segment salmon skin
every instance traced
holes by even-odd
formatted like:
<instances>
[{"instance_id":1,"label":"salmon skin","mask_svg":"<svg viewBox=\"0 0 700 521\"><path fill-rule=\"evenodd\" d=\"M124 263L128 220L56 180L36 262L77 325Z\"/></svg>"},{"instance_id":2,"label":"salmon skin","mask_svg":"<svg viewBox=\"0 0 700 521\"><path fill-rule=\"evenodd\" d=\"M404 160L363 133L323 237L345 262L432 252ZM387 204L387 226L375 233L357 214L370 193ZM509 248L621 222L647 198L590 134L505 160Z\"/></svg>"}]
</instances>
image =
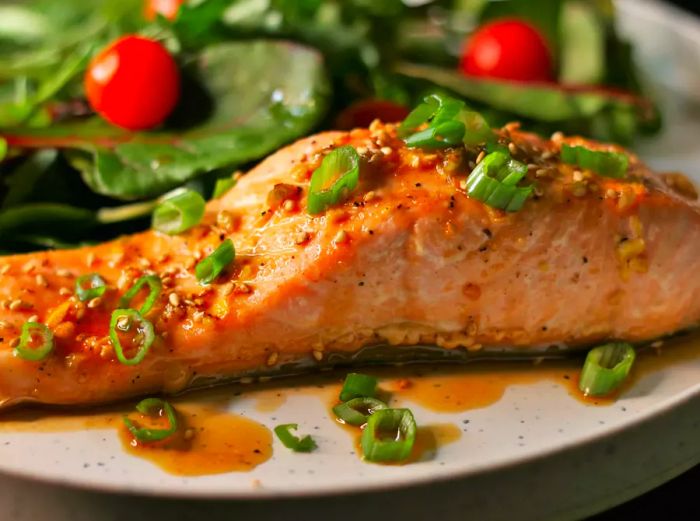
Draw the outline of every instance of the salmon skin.
<instances>
[{"instance_id":1,"label":"salmon skin","mask_svg":"<svg viewBox=\"0 0 700 521\"><path fill-rule=\"evenodd\" d=\"M406 147L393 126L375 122L367 129L323 133L302 140L272 155L243 177L227 194L209 203L201 224L178 236L149 231L91 247L0 257L0 399L3 406L29 401L56 404L87 404L158 392L172 393L200 383L324 364L339 356L351 357L367 346L385 345L384 353L402 352L405 346L434 345L443 352L484 351L505 346L528 352L550 345L577 347L612 339L641 342L694 326L700 319L700 277L696 276L700 246L700 211L692 185L679 174L667 178L653 173L632 155L625 179L608 178L559 162L562 142L613 151L616 147L555 135L551 141L520 131L515 123L495 132L514 158L526 163L534 194L519 212L504 213L467 196L464 181L484 153L466 148L423 151ZM147 317L155 328L156 339L141 364L125 365L118 361L109 334L110 317L120 298L140 275L158 274L164 288ZM361 158L360 183L345 201L316 216L305 211L310 177L328 151L343 144L355 147ZM54 334L54 351L42 361L30 362L14 354L21 328L28 319L46 324ZM193 274L196 263L229 237L238 251L234 263L213 284L201 285ZM82 303L73 293L77 276L98 272L109 286L104 296Z\"/></svg>"}]
</instances>

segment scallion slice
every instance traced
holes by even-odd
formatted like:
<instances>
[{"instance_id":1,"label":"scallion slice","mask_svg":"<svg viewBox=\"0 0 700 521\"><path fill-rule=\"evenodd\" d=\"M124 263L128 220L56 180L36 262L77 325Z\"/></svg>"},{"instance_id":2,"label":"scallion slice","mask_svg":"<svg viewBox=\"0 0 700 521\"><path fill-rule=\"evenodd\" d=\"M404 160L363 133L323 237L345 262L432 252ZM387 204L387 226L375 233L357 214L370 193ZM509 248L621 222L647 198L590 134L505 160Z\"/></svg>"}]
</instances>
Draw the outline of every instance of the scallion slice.
<instances>
[{"instance_id":1,"label":"scallion slice","mask_svg":"<svg viewBox=\"0 0 700 521\"><path fill-rule=\"evenodd\" d=\"M405 460L410 456L415 441L417 428L412 412L408 409L383 409L375 411L369 418L361 436L361 442L364 458L369 461L376 462L397 462Z\"/></svg>"},{"instance_id":2,"label":"scallion slice","mask_svg":"<svg viewBox=\"0 0 700 521\"><path fill-rule=\"evenodd\" d=\"M235 258L235 251L233 243L230 239L225 239L211 254L200 261L195 267L195 273L199 282L204 285L209 284L215 280L220 274Z\"/></svg>"},{"instance_id":3,"label":"scallion slice","mask_svg":"<svg viewBox=\"0 0 700 521\"><path fill-rule=\"evenodd\" d=\"M136 410L140 413L147 416L160 416L165 415L169 425L167 429L155 429L140 427L127 417L123 416L123 421L129 431L138 441L147 442L161 441L171 436L177 432L178 428L177 414L174 409L168 402L158 398L147 398L136 404Z\"/></svg>"},{"instance_id":4,"label":"scallion slice","mask_svg":"<svg viewBox=\"0 0 700 521\"><path fill-rule=\"evenodd\" d=\"M160 202L153 212L152 221L152 227L159 231L170 234L176 234L187 230L193 227L199 223L204 215L206 202L198 192L188 189L178 190L178 191Z\"/></svg>"},{"instance_id":5,"label":"scallion slice","mask_svg":"<svg viewBox=\"0 0 700 521\"><path fill-rule=\"evenodd\" d=\"M130 303L140 291L144 285L148 285L149 289L149 293L139 309L139 311L142 315L146 315L151 310L162 290L162 281L157 275L146 275L139 278L134 284L121 298L119 302L119 307L124 308L130 307Z\"/></svg>"},{"instance_id":6,"label":"scallion slice","mask_svg":"<svg viewBox=\"0 0 700 521\"><path fill-rule=\"evenodd\" d=\"M310 214L317 214L323 212L329 207L342 201L348 193L355 189L359 181L360 157L356 150L352 146L346 145L335 149L325 156L321 164L312 174L307 201L307 209Z\"/></svg>"},{"instance_id":7,"label":"scallion slice","mask_svg":"<svg viewBox=\"0 0 700 521\"><path fill-rule=\"evenodd\" d=\"M91 273L78 277L75 284L75 292L81 302L89 301L94 298L101 297L105 292L107 288L106 283L100 275L96 273Z\"/></svg>"},{"instance_id":8,"label":"scallion slice","mask_svg":"<svg viewBox=\"0 0 700 521\"><path fill-rule=\"evenodd\" d=\"M594 172L601 176L615 178L624 178L626 174L629 164L629 157L624 153L609 151L592 150L583 146L573 146L562 144L560 156L564 163L576 165L580 167Z\"/></svg>"},{"instance_id":9,"label":"scallion slice","mask_svg":"<svg viewBox=\"0 0 700 521\"><path fill-rule=\"evenodd\" d=\"M0 137L0 162L3 161L6 156L8 152L8 147L7 142L4 138Z\"/></svg>"},{"instance_id":10,"label":"scallion slice","mask_svg":"<svg viewBox=\"0 0 700 521\"><path fill-rule=\"evenodd\" d=\"M116 355L119 362L125 365L137 365L144 359L154 341L155 337L153 325L137 311L133 309L116 309L111 316L109 332L113 347ZM139 342L135 355L129 359L124 353L124 350L119 337L119 333L126 333L135 331L135 339Z\"/></svg>"},{"instance_id":11,"label":"scallion slice","mask_svg":"<svg viewBox=\"0 0 700 521\"><path fill-rule=\"evenodd\" d=\"M45 359L54 349L53 333L46 325L35 322L27 322L23 324L20 335L19 344L14 349L14 353L22 359L30 361L40 361Z\"/></svg>"},{"instance_id":12,"label":"scallion slice","mask_svg":"<svg viewBox=\"0 0 700 521\"><path fill-rule=\"evenodd\" d=\"M363 397L375 397L377 388L378 380L377 378L369 375L354 373L347 374L342 388L339 397L342 402L345 402L354 398Z\"/></svg>"},{"instance_id":13,"label":"scallion slice","mask_svg":"<svg viewBox=\"0 0 700 521\"><path fill-rule=\"evenodd\" d=\"M494 208L512 212L520 210L524 203L531 194L533 190L531 186L517 186L527 172L527 166L513 159L507 154L501 151L494 151L489 154L476 166L467 179L466 188L468 195Z\"/></svg>"},{"instance_id":14,"label":"scallion slice","mask_svg":"<svg viewBox=\"0 0 700 521\"><path fill-rule=\"evenodd\" d=\"M216 180L215 186L213 192L212 198L216 199L222 196L230 190L237 182L231 177L221 178Z\"/></svg>"},{"instance_id":15,"label":"scallion slice","mask_svg":"<svg viewBox=\"0 0 700 521\"><path fill-rule=\"evenodd\" d=\"M367 397L357 397L333 407L334 414L343 422L350 425L360 426L366 423L369 417L378 410L389 408L387 404L375 398Z\"/></svg>"},{"instance_id":16,"label":"scallion slice","mask_svg":"<svg viewBox=\"0 0 700 521\"><path fill-rule=\"evenodd\" d=\"M308 435L300 438L291 433L292 430L296 430L299 426L296 424L285 424L274 427L274 431L277 436L285 447L295 452L310 452L316 448L317 446L316 442Z\"/></svg>"},{"instance_id":17,"label":"scallion slice","mask_svg":"<svg viewBox=\"0 0 700 521\"><path fill-rule=\"evenodd\" d=\"M627 377L635 360L635 350L630 344L622 342L615 342L596 347L588 352L579 381L579 389L587 396L601 396L609 394L621 385Z\"/></svg>"},{"instance_id":18,"label":"scallion slice","mask_svg":"<svg viewBox=\"0 0 700 521\"><path fill-rule=\"evenodd\" d=\"M493 134L486 120L477 112L468 109L463 101L441 94L432 94L413 110L399 127L398 133L410 147L436 148L444 148L461 144L472 146L487 142L492 139ZM418 130L422 125L428 123L428 127L422 130Z\"/></svg>"}]
</instances>

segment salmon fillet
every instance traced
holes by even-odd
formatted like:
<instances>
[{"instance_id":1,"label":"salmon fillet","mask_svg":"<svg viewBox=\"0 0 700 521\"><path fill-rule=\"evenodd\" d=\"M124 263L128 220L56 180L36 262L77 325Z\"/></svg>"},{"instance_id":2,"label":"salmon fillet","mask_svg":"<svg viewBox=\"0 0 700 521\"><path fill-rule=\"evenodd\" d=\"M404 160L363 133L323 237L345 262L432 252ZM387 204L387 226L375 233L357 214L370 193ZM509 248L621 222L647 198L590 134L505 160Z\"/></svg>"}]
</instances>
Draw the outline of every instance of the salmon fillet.
<instances>
[{"instance_id":1,"label":"salmon fillet","mask_svg":"<svg viewBox=\"0 0 700 521\"><path fill-rule=\"evenodd\" d=\"M513 124L495 132L514 158L529 164L528 181L535 186L535 195L515 214L495 210L465 195L464 182L479 158L476 151L451 149L431 151L407 148L396 136L396 127L375 122L369 129L323 133L302 140L274 154L242 178L224 197L210 202L201 224L175 237L151 231L80 249L42 252L0 258L0 402L3 406L29 401L57 404L87 404L154 392L174 392L222 378L240 377L328 363L341 355L354 356L366 346L389 345L384 353L406 350L401 346L434 345L445 352L490 350L508 346L525 352L553 345L575 347L609 339L643 341L693 326L700 320L700 279L696 272L700 233L700 210L691 186L677 176L667 183L631 155L628 176L622 180L601 177L560 162L558 154L562 142L609 150L615 147L555 135L551 141L521 131ZM120 297L140 275L159 274L164 288L148 317L155 327L156 339L142 363L128 367L117 360L108 334L110 316ZM356 148L362 158L359 186L346 201L319 215L309 215L305 208L310 175L331 148L348 144ZM30 362L13 354L21 327L31 316L54 331L55 351L42 362ZM238 250L235 262L212 285L202 286L194 277L194 265L228 237ZM110 287L103 297L83 304L72 294L77 276L98 272Z\"/></svg>"}]
</instances>

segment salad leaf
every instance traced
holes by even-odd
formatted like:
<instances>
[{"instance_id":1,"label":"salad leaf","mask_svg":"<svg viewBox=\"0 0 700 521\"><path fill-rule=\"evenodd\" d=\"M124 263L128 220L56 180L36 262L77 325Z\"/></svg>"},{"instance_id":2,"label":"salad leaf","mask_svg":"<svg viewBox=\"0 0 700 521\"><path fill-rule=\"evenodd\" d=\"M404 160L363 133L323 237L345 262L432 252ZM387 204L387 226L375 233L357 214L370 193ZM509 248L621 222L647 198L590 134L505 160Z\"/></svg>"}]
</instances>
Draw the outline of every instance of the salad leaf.
<instances>
[{"instance_id":1,"label":"salad leaf","mask_svg":"<svg viewBox=\"0 0 700 521\"><path fill-rule=\"evenodd\" d=\"M200 174L221 168L232 168L259 158L310 131L324 114L328 92L327 82L321 57L318 53L306 47L283 41L258 41L224 43L206 48L196 59L191 69L205 90L205 98L183 94L185 101L196 102L197 106L182 111L185 115L205 118L192 128L187 121L186 129L147 133L128 133L98 121L59 125L44 129L15 129L4 132L10 147L35 148L50 146L71 151L72 164L82 171L85 183L97 193L120 199L138 199L156 196ZM173 126L184 123L174 121Z\"/></svg>"}]
</instances>

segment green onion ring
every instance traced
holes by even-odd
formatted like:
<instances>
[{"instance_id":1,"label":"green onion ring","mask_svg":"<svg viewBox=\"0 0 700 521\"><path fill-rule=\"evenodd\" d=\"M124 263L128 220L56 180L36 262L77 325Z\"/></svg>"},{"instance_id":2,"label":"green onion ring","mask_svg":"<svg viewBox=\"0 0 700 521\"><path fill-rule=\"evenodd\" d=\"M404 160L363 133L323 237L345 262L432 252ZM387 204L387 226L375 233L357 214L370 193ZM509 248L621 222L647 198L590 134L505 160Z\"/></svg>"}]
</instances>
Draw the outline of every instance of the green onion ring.
<instances>
[{"instance_id":1,"label":"green onion ring","mask_svg":"<svg viewBox=\"0 0 700 521\"><path fill-rule=\"evenodd\" d=\"M46 325L35 322L25 322L22 327L21 331L19 344L14 349L14 353L22 359L30 361L40 361L45 359L54 349L53 333ZM35 334L41 337L41 344L35 347L30 345Z\"/></svg>"},{"instance_id":2,"label":"green onion ring","mask_svg":"<svg viewBox=\"0 0 700 521\"><path fill-rule=\"evenodd\" d=\"M207 285L214 281L221 273L235 258L235 251L233 243L230 239L226 239L209 255L196 264L195 269L195 273L198 280L201 284Z\"/></svg>"},{"instance_id":3,"label":"green onion ring","mask_svg":"<svg viewBox=\"0 0 700 521\"><path fill-rule=\"evenodd\" d=\"M388 408L387 404L375 398L367 397L358 397L337 405L332 409L337 418L345 424L359 426L364 425L368 419L375 411ZM364 410L366 413L360 412Z\"/></svg>"},{"instance_id":4,"label":"green onion ring","mask_svg":"<svg viewBox=\"0 0 700 521\"><path fill-rule=\"evenodd\" d=\"M119 308L125 308L130 307L130 303L136 295L137 295L144 285L148 285L150 292L139 309L139 311L142 315L146 315L152 308L160 294L162 289L162 280L156 275L146 275L139 278L125 294L121 298L119 302Z\"/></svg>"},{"instance_id":5,"label":"green onion ring","mask_svg":"<svg viewBox=\"0 0 700 521\"><path fill-rule=\"evenodd\" d=\"M311 436L307 435L302 438L297 437L291 433L291 430L295 430L298 428L298 424L285 424L274 427L274 432L285 447L295 452L310 452L318 446Z\"/></svg>"},{"instance_id":6,"label":"green onion ring","mask_svg":"<svg viewBox=\"0 0 700 521\"><path fill-rule=\"evenodd\" d=\"M356 150L352 146L346 145L335 149L325 156L320 166L312 173L307 201L307 209L310 214L319 214L331 206L337 204L346 198L348 193L355 189L359 181L360 157Z\"/></svg>"},{"instance_id":7,"label":"green onion ring","mask_svg":"<svg viewBox=\"0 0 700 521\"><path fill-rule=\"evenodd\" d=\"M594 172L603 177L618 178L624 178L629 166L629 157L625 153L610 151L592 150L584 146L571 146L564 143L561 148L560 157L564 163L576 165L580 167Z\"/></svg>"},{"instance_id":8,"label":"green onion ring","mask_svg":"<svg viewBox=\"0 0 700 521\"><path fill-rule=\"evenodd\" d=\"M636 357L634 348L629 343L615 342L596 347L588 352L579 381L579 389L587 396L603 396L609 394L620 386L628 376Z\"/></svg>"},{"instance_id":9,"label":"green onion ring","mask_svg":"<svg viewBox=\"0 0 700 521\"><path fill-rule=\"evenodd\" d=\"M408 409L380 409L370 416L361 436L361 442L364 458L369 461L376 462L398 462L406 460L410 456L415 441L417 428L412 412Z\"/></svg>"},{"instance_id":10,"label":"green onion ring","mask_svg":"<svg viewBox=\"0 0 700 521\"><path fill-rule=\"evenodd\" d=\"M375 397L377 388L378 380L376 377L357 373L349 373L346 377L343 386L339 395L339 399L343 402L360 397Z\"/></svg>"},{"instance_id":11,"label":"green onion ring","mask_svg":"<svg viewBox=\"0 0 700 521\"><path fill-rule=\"evenodd\" d=\"M136 404L136 410L144 415L151 416L165 414L168 420L169 427L166 429L153 429L140 427L124 415L123 421L129 431L138 441L147 442L161 441L171 436L177 432L178 428L177 414L174 409L168 402L158 398L147 398Z\"/></svg>"},{"instance_id":12,"label":"green onion ring","mask_svg":"<svg viewBox=\"0 0 700 521\"><path fill-rule=\"evenodd\" d=\"M105 292L107 288L106 283L100 275L96 273L90 273L77 278L75 285L75 292L81 302L89 301L94 298L101 297Z\"/></svg>"},{"instance_id":13,"label":"green onion ring","mask_svg":"<svg viewBox=\"0 0 700 521\"><path fill-rule=\"evenodd\" d=\"M204 199L198 192L187 189L183 189L177 191L171 195L162 200L155 209L152 216L152 227L157 230L169 234L176 234L187 230L197 225L201 220L204 215L206 203Z\"/></svg>"},{"instance_id":14,"label":"green onion ring","mask_svg":"<svg viewBox=\"0 0 700 521\"><path fill-rule=\"evenodd\" d=\"M115 353L119 362L125 365L137 365L142 361L150 349L155 337L153 325L137 311L133 309L116 309L111 316L109 332ZM125 332L130 330L133 327L140 328L143 338L135 355L131 358L127 358L124 353L118 334L118 329ZM123 317L127 317L127 323L128 327L125 329L120 326L119 322ZM137 323L136 327L133 323Z\"/></svg>"}]
</instances>

